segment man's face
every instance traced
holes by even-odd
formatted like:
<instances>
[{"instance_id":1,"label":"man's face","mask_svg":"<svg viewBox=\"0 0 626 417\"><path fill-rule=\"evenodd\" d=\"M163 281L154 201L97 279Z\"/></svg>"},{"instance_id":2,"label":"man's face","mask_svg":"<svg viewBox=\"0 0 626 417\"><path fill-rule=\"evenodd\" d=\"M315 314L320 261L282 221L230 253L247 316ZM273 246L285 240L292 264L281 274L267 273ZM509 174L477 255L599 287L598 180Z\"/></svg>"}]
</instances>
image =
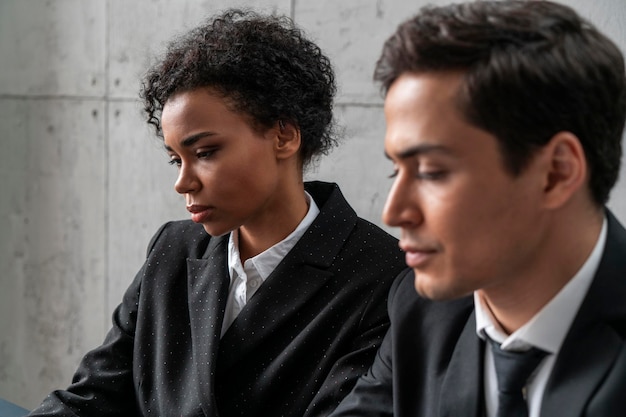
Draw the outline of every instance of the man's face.
<instances>
[{"instance_id":1,"label":"man's face","mask_svg":"<svg viewBox=\"0 0 626 417\"><path fill-rule=\"evenodd\" d=\"M504 288L532 273L540 259L539 252L547 230L547 219L541 210L541 196L545 184L533 159L520 175L514 176L507 171L496 138L489 133L469 124L458 110L455 98L462 81L461 73L405 73L392 84L385 101L386 126L385 151L394 164L394 181L383 212L383 219L388 225L402 228L400 246L406 253L406 262L415 272L415 288L421 295L434 299L448 299L466 295L477 289Z\"/></svg>"}]
</instances>

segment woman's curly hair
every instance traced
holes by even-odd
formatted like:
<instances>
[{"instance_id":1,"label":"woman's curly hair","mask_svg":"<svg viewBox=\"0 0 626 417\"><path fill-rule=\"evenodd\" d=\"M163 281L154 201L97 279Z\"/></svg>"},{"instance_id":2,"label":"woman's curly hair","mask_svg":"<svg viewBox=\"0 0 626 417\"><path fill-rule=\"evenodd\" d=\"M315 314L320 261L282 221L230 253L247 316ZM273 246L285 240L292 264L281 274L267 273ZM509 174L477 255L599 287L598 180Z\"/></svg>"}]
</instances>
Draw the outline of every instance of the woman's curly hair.
<instances>
[{"instance_id":1,"label":"woman's curly hair","mask_svg":"<svg viewBox=\"0 0 626 417\"><path fill-rule=\"evenodd\" d=\"M207 87L221 95L233 110L251 118L253 127L261 129L272 127L277 121L290 122L299 127L302 141L300 155L302 164L306 165L315 157L328 153L338 142L334 137L333 101L336 91L335 76L330 62L317 45L306 38L302 31L288 17L264 16L249 10L229 9L170 43L162 60L148 71L144 78L140 93L147 116L147 122L155 127L158 136L162 137L161 116L164 104L175 94L199 88Z\"/></svg>"}]
</instances>

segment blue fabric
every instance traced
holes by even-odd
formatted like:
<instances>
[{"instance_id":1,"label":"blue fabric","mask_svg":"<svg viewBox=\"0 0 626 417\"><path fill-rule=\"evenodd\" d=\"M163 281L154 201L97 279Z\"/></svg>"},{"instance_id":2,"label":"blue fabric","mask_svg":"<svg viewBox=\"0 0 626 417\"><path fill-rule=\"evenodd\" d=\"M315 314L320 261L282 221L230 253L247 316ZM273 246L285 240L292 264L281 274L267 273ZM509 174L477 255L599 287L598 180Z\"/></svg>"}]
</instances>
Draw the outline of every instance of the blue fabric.
<instances>
[{"instance_id":1,"label":"blue fabric","mask_svg":"<svg viewBox=\"0 0 626 417\"><path fill-rule=\"evenodd\" d=\"M0 417L21 417L26 416L29 412L29 410L25 409L5 400L0 397Z\"/></svg>"}]
</instances>

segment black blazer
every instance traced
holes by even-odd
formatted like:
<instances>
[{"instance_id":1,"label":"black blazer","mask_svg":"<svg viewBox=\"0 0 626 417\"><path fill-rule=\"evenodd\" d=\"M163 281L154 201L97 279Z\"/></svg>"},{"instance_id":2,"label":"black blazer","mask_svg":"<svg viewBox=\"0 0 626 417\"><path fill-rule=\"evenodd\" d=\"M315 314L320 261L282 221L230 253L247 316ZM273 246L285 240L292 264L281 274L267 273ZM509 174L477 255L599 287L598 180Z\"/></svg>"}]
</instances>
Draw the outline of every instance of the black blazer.
<instances>
[{"instance_id":1,"label":"black blazer","mask_svg":"<svg viewBox=\"0 0 626 417\"><path fill-rule=\"evenodd\" d=\"M188 221L171 222L161 228L150 243L147 259L113 315L113 326L102 345L85 355L68 390L52 392L31 416L223 416L295 417L327 415L351 389L357 379L370 365L388 327L386 299L392 281L405 266L396 239L356 215L335 184L316 182L305 186L320 208L320 213L305 234L254 295L221 339L220 334L229 283L227 267L227 236L212 239L201 226Z\"/></svg>"},{"instance_id":2,"label":"black blazer","mask_svg":"<svg viewBox=\"0 0 626 417\"><path fill-rule=\"evenodd\" d=\"M361 416L432 417L478 417L483 415L483 371L484 343L476 334L473 297L441 302L425 300L415 293L413 271L408 270L400 275L390 291L389 300L390 329L370 370L357 383L352 393L345 398L331 417ZM626 414L626 232L612 214L608 213L608 232L606 246L596 275L559 352L543 398L541 417L618 417Z\"/></svg>"}]
</instances>

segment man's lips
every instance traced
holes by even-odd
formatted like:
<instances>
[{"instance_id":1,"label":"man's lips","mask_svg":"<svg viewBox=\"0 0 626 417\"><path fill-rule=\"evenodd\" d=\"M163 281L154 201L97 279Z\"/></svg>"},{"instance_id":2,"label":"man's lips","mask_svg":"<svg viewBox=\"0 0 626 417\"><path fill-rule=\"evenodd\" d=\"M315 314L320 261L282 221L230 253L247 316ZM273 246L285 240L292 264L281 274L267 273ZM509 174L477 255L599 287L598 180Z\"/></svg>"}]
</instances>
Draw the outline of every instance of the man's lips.
<instances>
[{"instance_id":1,"label":"man's lips","mask_svg":"<svg viewBox=\"0 0 626 417\"><path fill-rule=\"evenodd\" d=\"M191 205L186 207L191 214L191 220L197 223L201 223L207 220L211 213L213 209L209 206L197 205Z\"/></svg>"},{"instance_id":2,"label":"man's lips","mask_svg":"<svg viewBox=\"0 0 626 417\"><path fill-rule=\"evenodd\" d=\"M412 268L418 268L423 266L438 252L435 248L431 247L413 246L406 244L400 244L401 249L405 252L405 261L408 266Z\"/></svg>"}]
</instances>

